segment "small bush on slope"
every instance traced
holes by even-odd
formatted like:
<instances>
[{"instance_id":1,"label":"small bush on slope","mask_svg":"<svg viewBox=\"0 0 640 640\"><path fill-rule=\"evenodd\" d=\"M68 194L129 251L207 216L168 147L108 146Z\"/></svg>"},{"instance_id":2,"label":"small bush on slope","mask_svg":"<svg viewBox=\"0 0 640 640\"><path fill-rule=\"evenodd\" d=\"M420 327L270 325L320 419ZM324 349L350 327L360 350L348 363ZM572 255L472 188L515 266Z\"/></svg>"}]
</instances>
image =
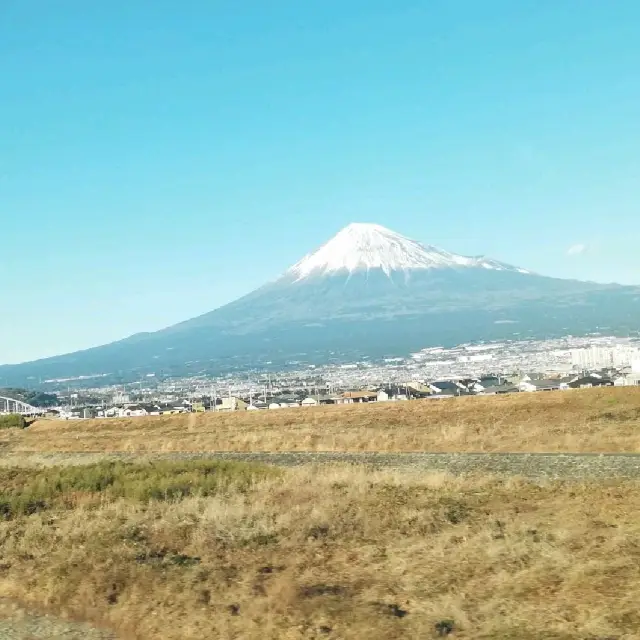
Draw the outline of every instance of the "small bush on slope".
<instances>
[{"instance_id":1,"label":"small bush on slope","mask_svg":"<svg viewBox=\"0 0 640 640\"><path fill-rule=\"evenodd\" d=\"M9 414L7 415L0 415L0 429L16 428L23 429L27 426L27 422L23 416L19 414Z\"/></svg>"}]
</instances>

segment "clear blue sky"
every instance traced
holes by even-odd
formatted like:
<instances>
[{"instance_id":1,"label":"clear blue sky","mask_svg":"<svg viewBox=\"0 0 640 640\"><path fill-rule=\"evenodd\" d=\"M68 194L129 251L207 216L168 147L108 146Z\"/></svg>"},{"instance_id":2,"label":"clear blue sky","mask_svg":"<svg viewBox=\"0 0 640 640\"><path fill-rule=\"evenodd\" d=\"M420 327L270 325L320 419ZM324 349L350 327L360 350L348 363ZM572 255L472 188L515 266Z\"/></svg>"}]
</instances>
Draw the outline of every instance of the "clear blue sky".
<instances>
[{"instance_id":1,"label":"clear blue sky","mask_svg":"<svg viewBox=\"0 0 640 640\"><path fill-rule=\"evenodd\" d=\"M268 281L351 221L376 222L417 239L465 254L484 254L550 275L640 284L640 80L640 3L635 0L376 0L170 1L3 0L0 4L0 278L0 362L14 362L82 348L164 326L210 310Z\"/></svg>"}]
</instances>

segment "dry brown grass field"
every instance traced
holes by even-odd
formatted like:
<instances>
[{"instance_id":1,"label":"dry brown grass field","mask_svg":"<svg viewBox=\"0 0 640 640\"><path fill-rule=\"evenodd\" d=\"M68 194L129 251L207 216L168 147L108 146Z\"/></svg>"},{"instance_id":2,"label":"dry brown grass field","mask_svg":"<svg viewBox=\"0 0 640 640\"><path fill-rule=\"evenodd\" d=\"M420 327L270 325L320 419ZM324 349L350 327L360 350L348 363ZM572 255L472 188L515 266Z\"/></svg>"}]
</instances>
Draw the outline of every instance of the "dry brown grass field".
<instances>
[{"instance_id":1,"label":"dry brown grass field","mask_svg":"<svg viewBox=\"0 0 640 640\"><path fill-rule=\"evenodd\" d=\"M184 640L208 638L259 640L302 639L384 640L450 638L506 640L622 640L640 637L640 519L640 487L637 482L536 484L517 479L481 477L454 478L443 474L397 474L353 468L304 468L282 471L264 467L210 463L104 464L86 468L0 469L0 593L34 611L45 610L115 630L122 639Z\"/></svg>"},{"instance_id":2,"label":"dry brown grass field","mask_svg":"<svg viewBox=\"0 0 640 640\"><path fill-rule=\"evenodd\" d=\"M0 450L33 452L128 451L146 452L194 451L334 451L531 452L640 452L640 388L596 389L489 397L480 397L281 410L80 421L39 421L26 430L0 430Z\"/></svg>"},{"instance_id":3,"label":"dry brown grass field","mask_svg":"<svg viewBox=\"0 0 640 640\"><path fill-rule=\"evenodd\" d=\"M0 466L0 596L30 612L45 612L116 631L121 640L237 639L242 640L423 640L440 637L495 640L627 640L640 638L640 482L632 480L542 481L475 475L382 471L356 466L311 466L289 469L235 462L157 460L132 464L106 461L83 466L45 467ZM20 452L137 451L143 453L181 451L549 451L640 452L640 389L606 389L344 407L76 422L40 421L25 429L0 430L0 449L20 461Z\"/></svg>"}]
</instances>

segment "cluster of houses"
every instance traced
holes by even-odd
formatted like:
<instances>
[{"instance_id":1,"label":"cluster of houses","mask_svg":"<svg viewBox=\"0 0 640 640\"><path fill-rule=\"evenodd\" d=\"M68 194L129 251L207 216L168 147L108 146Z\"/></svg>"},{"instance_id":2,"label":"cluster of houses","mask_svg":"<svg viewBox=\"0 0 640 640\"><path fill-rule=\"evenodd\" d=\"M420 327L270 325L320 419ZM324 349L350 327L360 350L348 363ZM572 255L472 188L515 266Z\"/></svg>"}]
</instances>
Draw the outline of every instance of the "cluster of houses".
<instances>
[{"instance_id":1,"label":"cluster of houses","mask_svg":"<svg viewBox=\"0 0 640 640\"><path fill-rule=\"evenodd\" d=\"M113 406L107 409L98 407L86 406L88 407L77 407L69 409L52 409L47 412L47 417L56 417L62 419L71 419L112 418L170 415L184 413L188 413L193 410L192 403L185 400L172 404L123 403L125 404Z\"/></svg>"},{"instance_id":2,"label":"cluster of houses","mask_svg":"<svg viewBox=\"0 0 640 640\"><path fill-rule=\"evenodd\" d=\"M78 408L68 411L59 411L59 417L65 419L91 418L96 417L114 418L170 415L184 413L210 411L227 412L243 410L252 411L323 405L343 405L361 403L407 401L417 399L434 400L475 395L496 395L526 392L554 391L605 386L619 386L622 382L604 371L556 378L539 379L527 375L514 377L486 376L479 378L461 378L429 382L412 382L402 385L388 385L363 389L350 389L332 393L307 393L303 391L290 392L256 398L252 395L245 397L230 394L226 397L205 397L198 400L182 400L171 403L124 403L107 408Z\"/></svg>"},{"instance_id":3,"label":"cluster of houses","mask_svg":"<svg viewBox=\"0 0 640 640\"><path fill-rule=\"evenodd\" d=\"M225 411L238 409L249 410L274 409L323 405L339 405L370 402L406 401L416 399L425 399L434 400L473 395L492 395L527 392L564 390L605 386L614 386L614 380L604 375L595 373L555 379L533 379L527 375L513 382L498 376L489 376L479 379L463 379L447 380L423 383L419 382L412 382L402 386L392 386L375 389L350 390L335 394L320 394L310 395L301 400L295 397L273 398L268 402L252 401L240 398L225 399L217 409Z\"/></svg>"}]
</instances>

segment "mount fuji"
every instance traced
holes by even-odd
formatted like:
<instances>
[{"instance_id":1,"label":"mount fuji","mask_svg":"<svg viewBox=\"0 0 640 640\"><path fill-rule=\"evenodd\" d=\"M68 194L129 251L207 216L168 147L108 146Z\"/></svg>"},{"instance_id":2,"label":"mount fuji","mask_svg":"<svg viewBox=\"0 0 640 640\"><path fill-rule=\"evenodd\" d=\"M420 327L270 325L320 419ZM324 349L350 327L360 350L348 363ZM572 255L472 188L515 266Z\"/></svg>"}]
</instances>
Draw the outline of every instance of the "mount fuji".
<instances>
[{"instance_id":1,"label":"mount fuji","mask_svg":"<svg viewBox=\"0 0 640 640\"><path fill-rule=\"evenodd\" d=\"M108 345L28 363L0 367L0 378L10 383L108 373L117 379L134 379L151 372L178 375L249 369L260 366L280 367L289 362L322 363L402 355L424 347L482 340L535 337L540 338L601 331L622 334L638 331L640 312L640 287L600 284L547 277L482 256L467 257L422 244L376 224L352 223L313 253L308 254L276 280L212 312L153 333L138 334Z\"/></svg>"},{"instance_id":2,"label":"mount fuji","mask_svg":"<svg viewBox=\"0 0 640 640\"><path fill-rule=\"evenodd\" d=\"M426 246L376 224L352 223L346 227L327 243L290 268L287 274L295 276L297 281L314 276L381 270L390 279L393 273L442 268L484 268L494 270L528 272L499 262L481 257L471 258L450 253L432 246Z\"/></svg>"}]
</instances>

